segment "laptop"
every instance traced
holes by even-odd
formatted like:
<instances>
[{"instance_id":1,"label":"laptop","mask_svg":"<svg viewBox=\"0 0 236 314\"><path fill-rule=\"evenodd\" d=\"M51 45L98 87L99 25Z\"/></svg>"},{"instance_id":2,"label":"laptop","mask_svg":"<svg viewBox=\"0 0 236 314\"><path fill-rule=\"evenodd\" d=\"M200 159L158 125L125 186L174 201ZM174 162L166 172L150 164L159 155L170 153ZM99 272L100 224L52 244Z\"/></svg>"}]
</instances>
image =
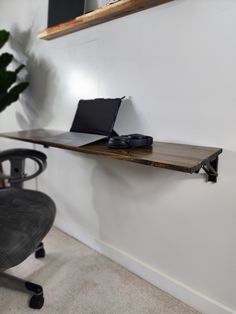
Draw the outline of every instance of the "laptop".
<instances>
[{"instance_id":1,"label":"laptop","mask_svg":"<svg viewBox=\"0 0 236 314\"><path fill-rule=\"evenodd\" d=\"M106 140L113 135L116 134L113 129L120 105L122 100L121 98L109 99L97 98L99 99L80 100L77 109L72 125L69 132L59 134L47 138L47 141L62 144L80 147L86 145L102 140Z\"/></svg>"}]
</instances>

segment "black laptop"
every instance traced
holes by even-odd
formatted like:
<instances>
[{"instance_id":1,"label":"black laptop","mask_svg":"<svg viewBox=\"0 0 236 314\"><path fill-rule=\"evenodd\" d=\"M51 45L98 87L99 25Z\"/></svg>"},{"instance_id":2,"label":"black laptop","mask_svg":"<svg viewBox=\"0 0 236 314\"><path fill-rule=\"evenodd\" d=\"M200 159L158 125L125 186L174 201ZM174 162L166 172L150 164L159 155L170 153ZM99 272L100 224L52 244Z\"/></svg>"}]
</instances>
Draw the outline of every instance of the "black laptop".
<instances>
[{"instance_id":1,"label":"black laptop","mask_svg":"<svg viewBox=\"0 0 236 314\"><path fill-rule=\"evenodd\" d=\"M112 136L114 133L113 129L120 105L122 100L121 98L109 99L97 98L99 99L80 100L78 106L70 131L53 136L47 138L47 140L56 143L75 146L82 146L96 142L101 140L105 140Z\"/></svg>"}]
</instances>

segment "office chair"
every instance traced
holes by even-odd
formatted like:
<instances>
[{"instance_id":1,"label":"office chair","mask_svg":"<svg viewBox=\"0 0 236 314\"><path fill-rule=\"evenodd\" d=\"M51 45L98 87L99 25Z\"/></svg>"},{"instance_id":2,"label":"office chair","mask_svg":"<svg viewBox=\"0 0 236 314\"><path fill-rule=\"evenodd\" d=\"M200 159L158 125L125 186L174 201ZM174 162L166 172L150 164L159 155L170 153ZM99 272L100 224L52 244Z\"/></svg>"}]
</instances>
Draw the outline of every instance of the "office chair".
<instances>
[{"instance_id":1,"label":"office chair","mask_svg":"<svg viewBox=\"0 0 236 314\"><path fill-rule=\"evenodd\" d=\"M32 295L28 306L35 309L41 309L44 303L43 288L39 285L4 273L4 271L19 264L25 260L28 256L34 252L36 258L45 257L45 252L42 240L51 228L55 217L56 209L54 202L45 194L41 192L22 188L24 181L34 178L42 172L46 167L46 155L38 151L27 149L13 149L0 152L0 163L6 161L10 161L10 174L0 174L0 179L7 183L7 187L0 189L0 284L6 287L28 292ZM37 168L33 174L28 175L24 173L25 167L25 161L30 159L37 163Z\"/></svg>"}]
</instances>

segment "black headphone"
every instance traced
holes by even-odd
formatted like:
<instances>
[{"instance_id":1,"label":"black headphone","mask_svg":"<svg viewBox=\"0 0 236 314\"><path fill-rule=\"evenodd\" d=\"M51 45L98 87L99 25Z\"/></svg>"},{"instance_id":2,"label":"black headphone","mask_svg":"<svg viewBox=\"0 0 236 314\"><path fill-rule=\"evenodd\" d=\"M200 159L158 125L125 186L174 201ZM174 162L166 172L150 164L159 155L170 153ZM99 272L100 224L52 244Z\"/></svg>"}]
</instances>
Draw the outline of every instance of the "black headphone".
<instances>
[{"instance_id":1,"label":"black headphone","mask_svg":"<svg viewBox=\"0 0 236 314\"><path fill-rule=\"evenodd\" d=\"M150 136L148 136L140 134L131 134L127 135L115 136L109 139L108 143L108 147L111 148L128 148L147 147L152 145L153 143L153 138Z\"/></svg>"}]
</instances>

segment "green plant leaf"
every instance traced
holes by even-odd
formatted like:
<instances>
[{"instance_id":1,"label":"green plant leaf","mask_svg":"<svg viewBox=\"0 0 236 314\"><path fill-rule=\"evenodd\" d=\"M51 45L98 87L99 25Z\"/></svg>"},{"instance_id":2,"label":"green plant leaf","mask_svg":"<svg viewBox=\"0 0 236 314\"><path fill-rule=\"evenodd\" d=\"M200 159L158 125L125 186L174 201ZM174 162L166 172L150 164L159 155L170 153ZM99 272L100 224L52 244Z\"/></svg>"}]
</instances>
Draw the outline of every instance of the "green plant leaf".
<instances>
[{"instance_id":1,"label":"green plant leaf","mask_svg":"<svg viewBox=\"0 0 236 314\"><path fill-rule=\"evenodd\" d=\"M5 70L9 64L10 64L13 59L13 55L8 53L2 53L4 54L0 55L0 67L4 68Z\"/></svg>"},{"instance_id":2,"label":"green plant leaf","mask_svg":"<svg viewBox=\"0 0 236 314\"><path fill-rule=\"evenodd\" d=\"M27 82L22 82L12 88L9 92L5 92L0 94L0 112L2 112L8 106L12 103L18 100L19 97L22 92L28 87L29 83Z\"/></svg>"},{"instance_id":3,"label":"green plant leaf","mask_svg":"<svg viewBox=\"0 0 236 314\"><path fill-rule=\"evenodd\" d=\"M1 101L4 97L6 93L0 93L0 103Z\"/></svg>"},{"instance_id":4,"label":"green plant leaf","mask_svg":"<svg viewBox=\"0 0 236 314\"><path fill-rule=\"evenodd\" d=\"M18 100L19 97L22 92L28 87L29 83L27 82L22 82L15 84L17 80L17 74L26 66L23 64L19 65L15 71L7 71L7 66L11 63L13 59L13 55L12 55L8 53L4 53L0 55L0 112L1 112L5 109L12 103ZM5 30L0 30L0 48L2 48L8 40L10 36L9 32Z\"/></svg>"},{"instance_id":5,"label":"green plant leaf","mask_svg":"<svg viewBox=\"0 0 236 314\"><path fill-rule=\"evenodd\" d=\"M16 82L17 77L16 73L11 71L7 71L4 69L0 68L0 93L5 92L10 88L10 86Z\"/></svg>"},{"instance_id":6,"label":"green plant leaf","mask_svg":"<svg viewBox=\"0 0 236 314\"><path fill-rule=\"evenodd\" d=\"M29 83L27 82L22 82L16 85L8 92L13 100L13 102L17 100L19 96L19 94L21 94L29 85Z\"/></svg>"},{"instance_id":7,"label":"green plant leaf","mask_svg":"<svg viewBox=\"0 0 236 314\"><path fill-rule=\"evenodd\" d=\"M7 93L1 93L0 96L0 112L2 112L6 107L6 101L4 101L5 97L6 97Z\"/></svg>"},{"instance_id":8,"label":"green plant leaf","mask_svg":"<svg viewBox=\"0 0 236 314\"><path fill-rule=\"evenodd\" d=\"M0 30L0 48L2 48L8 40L10 35L10 33L5 30Z\"/></svg>"},{"instance_id":9,"label":"green plant leaf","mask_svg":"<svg viewBox=\"0 0 236 314\"><path fill-rule=\"evenodd\" d=\"M24 68L25 68L25 65L23 64L22 64L19 66L18 67L15 71L16 75L17 74Z\"/></svg>"}]
</instances>

